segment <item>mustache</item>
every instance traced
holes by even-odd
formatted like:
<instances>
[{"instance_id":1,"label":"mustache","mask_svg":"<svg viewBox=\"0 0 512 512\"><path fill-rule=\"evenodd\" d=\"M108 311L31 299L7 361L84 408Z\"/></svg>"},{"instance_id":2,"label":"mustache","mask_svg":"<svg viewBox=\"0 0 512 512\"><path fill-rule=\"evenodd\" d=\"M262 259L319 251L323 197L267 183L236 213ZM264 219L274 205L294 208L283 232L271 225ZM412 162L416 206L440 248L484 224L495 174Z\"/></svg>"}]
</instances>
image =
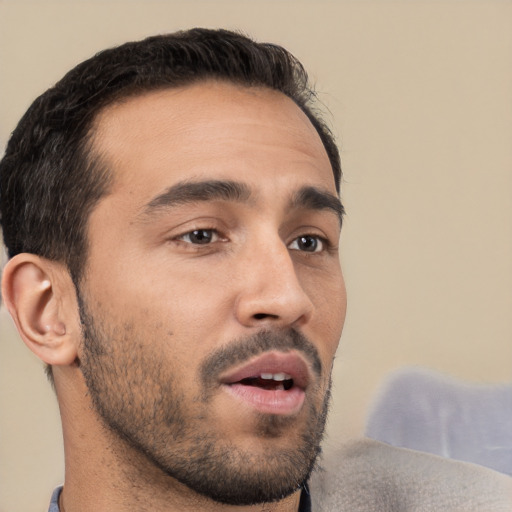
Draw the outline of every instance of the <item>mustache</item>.
<instances>
[{"instance_id":1,"label":"mustache","mask_svg":"<svg viewBox=\"0 0 512 512\"><path fill-rule=\"evenodd\" d=\"M206 358L201 365L200 370L201 378L205 386L215 385L219 375L232 367L268 351L275 350L286 352L293 350L301 352L308 362L317 377L321 377L323 370L317 349L306 336L294 329L289 329L278 331L262 330L252 335L238 339L221 348L217 349Z\"/></svg>"}]
</instances>

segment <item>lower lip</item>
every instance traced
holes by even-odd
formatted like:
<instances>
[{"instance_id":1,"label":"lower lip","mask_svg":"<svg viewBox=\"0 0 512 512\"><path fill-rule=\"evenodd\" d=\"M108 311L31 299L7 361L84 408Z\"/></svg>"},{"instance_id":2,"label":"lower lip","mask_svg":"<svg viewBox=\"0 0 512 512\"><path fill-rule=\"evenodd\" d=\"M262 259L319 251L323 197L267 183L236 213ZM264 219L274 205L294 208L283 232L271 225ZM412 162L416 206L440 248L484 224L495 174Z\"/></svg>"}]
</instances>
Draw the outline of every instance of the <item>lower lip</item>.
<instances>
[{"instance_id":1,"label":"lower lip","mask_svg":"<svg viewBox=\"0 0 512 512\"><path fill-rule=\"evenodd\" d=\"M293 415L298 413L301 409L303 405L305 397L304 390L300 389L299 387L295 386L288 390L265 390L255 386L251 386L235 383L236 384L224 385L225 390L233 396L250 407L263 414L288 415Z\"/></svg>"}]
</instances>

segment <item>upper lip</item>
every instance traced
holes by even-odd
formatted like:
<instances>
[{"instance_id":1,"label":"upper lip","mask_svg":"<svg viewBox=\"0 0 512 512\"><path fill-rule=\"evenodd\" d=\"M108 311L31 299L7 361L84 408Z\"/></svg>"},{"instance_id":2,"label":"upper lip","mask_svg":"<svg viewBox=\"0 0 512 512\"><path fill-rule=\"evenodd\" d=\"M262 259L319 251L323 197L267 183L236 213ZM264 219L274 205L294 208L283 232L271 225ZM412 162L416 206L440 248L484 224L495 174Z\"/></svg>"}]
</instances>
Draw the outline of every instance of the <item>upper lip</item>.
<instances>
[{"instance_id":1,"label":"upper lip","mask_svg":"<svg viewBox=\"0 0 512 512\"><path fill-rule=\"evenodd\" d=\"M311 379L310 372L308 365L303 358L296 351L283 352L272 351L251 359L246 363L231 370L221 375L220 380L222 384L233 384L241 381L245 379L258 377L262 374L272 374L283 373L289 375L295 385L303 389L307 387Z\"/></svg>"}]
</instances>

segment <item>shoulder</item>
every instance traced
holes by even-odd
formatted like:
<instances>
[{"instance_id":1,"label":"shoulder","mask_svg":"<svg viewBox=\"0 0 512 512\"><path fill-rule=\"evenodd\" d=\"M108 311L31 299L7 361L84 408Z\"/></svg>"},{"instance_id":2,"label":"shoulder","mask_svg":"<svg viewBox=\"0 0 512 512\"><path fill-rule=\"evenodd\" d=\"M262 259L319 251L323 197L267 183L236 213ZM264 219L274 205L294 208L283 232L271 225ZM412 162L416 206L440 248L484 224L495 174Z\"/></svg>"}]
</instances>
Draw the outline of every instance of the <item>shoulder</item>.
<instances>
[{"instance_id":1,"label":"shoulder","mask_svg":"<svg viewBox=\"0 0 512 512\"><path fill-rule=\"evenodd\" d=\"M445 510L452 512L510 512L512 508L512 478L480 466L442 458L437 456L411 450L393 447L370 439L364 439L345 444L341 449L326 456L312 478L310 485L314 511L364 512L421 512Z\"/></svg>"}]
</instances>

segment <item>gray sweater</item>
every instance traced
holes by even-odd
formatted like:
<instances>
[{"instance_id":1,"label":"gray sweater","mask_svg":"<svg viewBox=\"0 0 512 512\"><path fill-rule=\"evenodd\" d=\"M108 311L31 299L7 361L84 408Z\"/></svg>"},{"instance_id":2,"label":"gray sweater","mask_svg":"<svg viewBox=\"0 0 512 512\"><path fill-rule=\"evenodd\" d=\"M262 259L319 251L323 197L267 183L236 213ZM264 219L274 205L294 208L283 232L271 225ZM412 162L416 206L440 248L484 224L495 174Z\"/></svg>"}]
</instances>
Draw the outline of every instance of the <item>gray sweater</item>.
<instances>
[{"instance_id":1,"label":"gray sweater","mask_svg":"<svg viewBox=\"0 0 512 512\"><path fill-rule=\"evenodd\" d=\"M342 448L326 457L321 468L316 471L311 481L312 512L475 512L512 512L512 478L508 476L477 465L443 458L438 456L390 446L370 439L364 439L347 444Z\"/></svg>"}]
</instances>

